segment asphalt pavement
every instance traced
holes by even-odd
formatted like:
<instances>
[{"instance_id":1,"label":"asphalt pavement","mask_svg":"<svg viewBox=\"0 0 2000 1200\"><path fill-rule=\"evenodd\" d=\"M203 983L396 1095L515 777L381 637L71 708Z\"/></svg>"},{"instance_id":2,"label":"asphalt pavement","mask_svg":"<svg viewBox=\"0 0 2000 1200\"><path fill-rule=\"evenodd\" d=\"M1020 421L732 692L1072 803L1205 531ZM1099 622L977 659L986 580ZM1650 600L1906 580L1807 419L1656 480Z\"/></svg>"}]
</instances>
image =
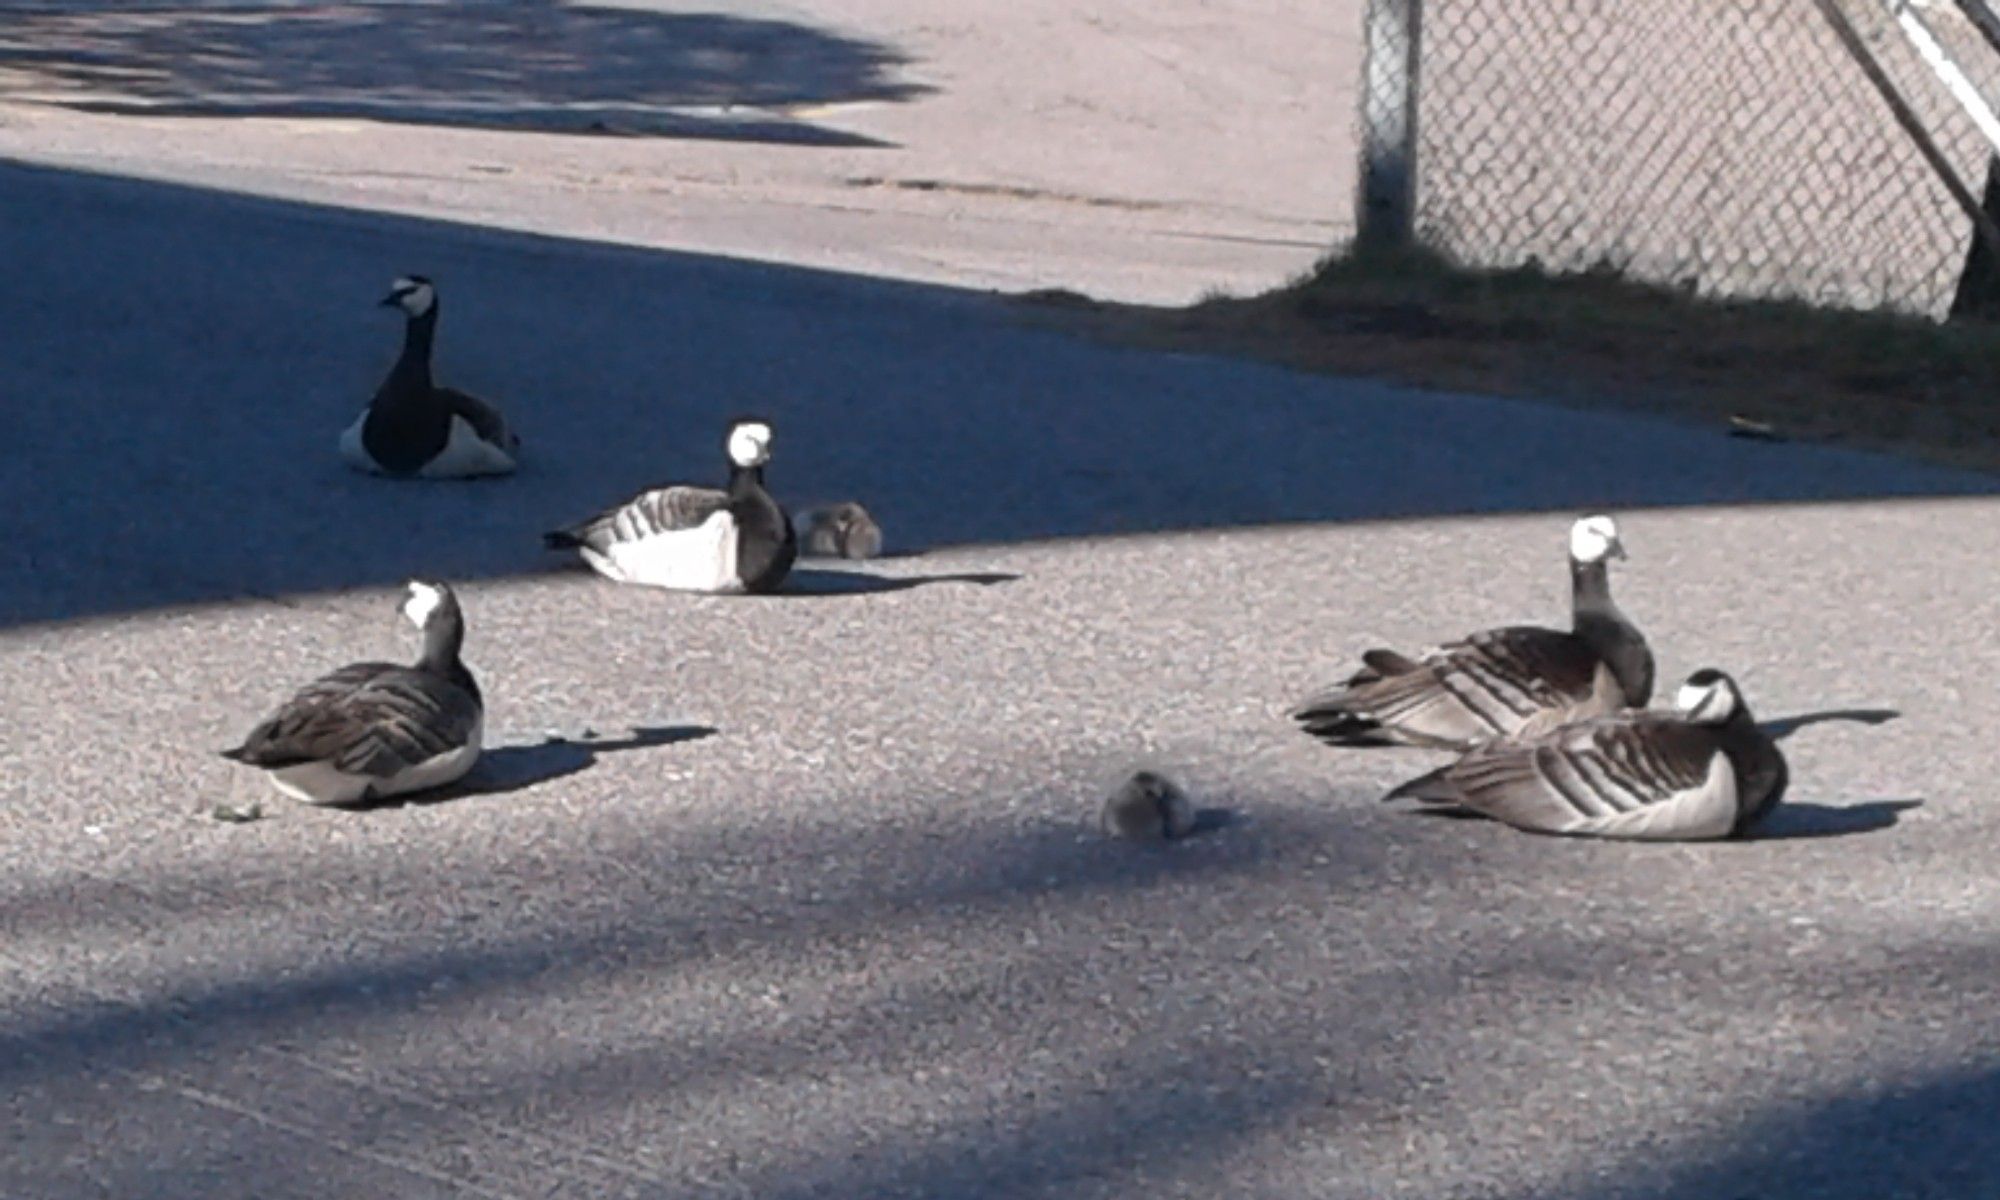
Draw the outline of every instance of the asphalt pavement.
<instances>
[{"instance_id":1,"label":"asphalt pavement","mask_svg":"<svg viewBox=\"0 0 2000 1200\"><path fill-rule=\"evenodd\" d=\"M1269 286L1304 268L1347 227L1357 7L1242 0L1077 6L1042 0L949 13L924 0L569 5L0 3L0 730L0 1198L226 1200L350 1197L1152 1198L1314 1200L1925 1200L2000 1195L2000 903L1994 888L1995 481L1869 454L1728 439L1721 430L1094 345L987 290L1050 286L1143 301ZM1376 803L1433 754L1329 751L1288 728L1283 709L1377 643L1409 648L1499 622L1564 619L1566 527L1584 510L1615 512L1631 553L1612 586L1658 651L1663 680L1720 665L1784 734L1794 788L1763 837L1727 846L1629 846L1558 841ZM394 609L410 574L456 582L489 709L487 756L466 786L419 803L348 813L290 805L218 755L293 686L344 662L416 652ZM719 478L722 422L750 410L776 424L772 485L789 505L862 499L897 554L867 565L809 562L776 598L700 598L615 588L540 550L538 534L651 481ZM334 444L395 354L398 321L373 301L412 270L439 281L439 376L502 404L525 438L519 475L471 484L401 484L348 473ZM1121 775L1144 765L1178 779L1223 827L1160 851L1104 840L1095 809Z\"/></svg>"},{"instance_id":2,"label":"asphalt pavement","mask_svg":"<svg viewBox=\"0 0 2000 1200\"><path fill-rule=\"evenodd\" d=\"M981 295L686 254L606 247L11 166L0 177L9 531L0 641L0 959L1 1193L10 1197L607 1196L1937 1197L1986 1195L2000 1183L1990 735L1996 713L1991 481L1863 454L1737 441L1705 429L1101 347L1062 336ZM1376 642L1410 646L1498 621L1562 619L1566 524L1591 507L1618 513L1632 554L1613 584L1674 678L1707 663L1735 671L1761 717L1792 721L1793 798L1767 839L1701 847L1576 844L1384 808L1374 797L1432 756L1328 751L1286 728L1282 708ZM357 814L264 801L265 820L227 825L208 813L257 796L257 780L215 755L291 685L347 660L413 652L393 613L399 580L422 571L460 583L494 748L463 795ZM793 505L854 495L878 511L898 556L867 565L812 563L779 598L701 598L614 588L541 554L534 533L649 479L716 474L721 418L752 407L776 421L773 485ZM523 472L488 484L399 484L345 473L332 441L395 351L395 318L371 306L389 276L422 268L440 281L440 375L505 402L525 433ZM1162 768L1231 822L1161 853L1103 841L1093 829L1099 795L1136 765Z\"/></svg>"}]
</instances>

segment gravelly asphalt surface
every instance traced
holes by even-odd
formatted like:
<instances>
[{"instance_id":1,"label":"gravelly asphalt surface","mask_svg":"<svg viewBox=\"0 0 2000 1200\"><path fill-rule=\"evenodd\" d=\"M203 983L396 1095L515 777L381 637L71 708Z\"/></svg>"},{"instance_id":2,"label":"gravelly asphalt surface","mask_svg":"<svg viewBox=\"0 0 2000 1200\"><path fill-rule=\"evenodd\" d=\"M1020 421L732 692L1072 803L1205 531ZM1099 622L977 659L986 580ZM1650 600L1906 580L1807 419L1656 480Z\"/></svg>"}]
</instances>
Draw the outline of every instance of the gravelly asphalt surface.
<instances>
[{"instance_id":1,"label":"gravelly asphalt surface","mask_svg":"<svg viewBox=\"0 0 2000 1200\"><path fill-rule=\"evenodd\" d=\"M1305 271L1350 229L1361 5L1355 0L1115 0L1082 8L1066 0L1015 0L944 13L933 0L619 0L585 5L533 0L366 0L184 1L136 14L125 0L0 0L0 155L307 201L963 286L1088 288L1095 296L1183 304L1210 290L1259 291ZM627 136L568 136L596 126Z\"/></svg>"},{"instance_id":2,"label":"gravelly asphalt surface","mask_svg":"<svg viewBox=\"0 0 2000 1200\"><path fill-rule=\"evenodd\" d=\"M618 250L6 167L0 174L6 538L0 622L0 1195L18 1197L540 1196L1972 1198L2000 1193L2000 909L1993 874L1995 506L1989 481L1863 455L1735 442L1698 429L1099 348L1022 326L989 299L695 256ZM1631 847L1561 842L1381 808L1372 797L1435 759L1417 752L1332 753L1288 731L1282 707L1374 642L1409 645L1503 620L1561 618L1568 516L1599 505L1620 512L1632 556L1613 584L1674 677L1705 663L1732 669L1767 719L1871 710L1789 735L1795 798L1767 838L1733 846ZM396 583L419 570L461 581L474 664L492 697L484 793L357 814L282 805L248 826L205 816L255 785L213 754L291 684L352 658L410 652L392 621ZM729 600L619 591L540 557L534 532L653 477L712 472L721 417L750 406L777 420L775 483L793 503L857 494L910 555L857 572L815 567L790 597ZM331 442L393 352L394 323L369 306L390 275L417 268L440 279L444 375L507 402L526 432L529 467L485 486L396 485L343 474ZM1097 794L1146 761L1238 818L1222 831L1160 853L1105 843L1090 828Z\"/></svg>"}]
</instances>

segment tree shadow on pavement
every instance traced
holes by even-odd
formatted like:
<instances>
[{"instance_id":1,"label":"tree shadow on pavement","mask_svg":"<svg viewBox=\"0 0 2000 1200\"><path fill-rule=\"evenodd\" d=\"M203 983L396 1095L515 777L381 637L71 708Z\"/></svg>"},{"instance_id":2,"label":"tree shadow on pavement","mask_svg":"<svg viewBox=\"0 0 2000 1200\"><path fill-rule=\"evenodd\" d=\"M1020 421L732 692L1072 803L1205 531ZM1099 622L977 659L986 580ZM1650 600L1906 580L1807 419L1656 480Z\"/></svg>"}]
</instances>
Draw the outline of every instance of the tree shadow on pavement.
<instances>
[{"instance_id":1,"label":"tree shadow on pavement","mask_svg":"<svg viewBox=\"0 0 2000 1200\"><path fill-rule=\"evenodd\" d=\"M1848 1093L1798 1101L1742 1114L1732 1123L1738 1132L1665 1162L1652 1155L1625 1168L1596 1171L1589 1189L1535 1193L1536 1200L1884 1200L1889 1197L1964 1198L2000 1196L2000 1129L1993 1117L2000 1108L2000 1068L1990 1050L1965 1066L1927 1078L1874 1082Z\"/></svg>"},{"instance_id":2,"label":"tree shadow on pavement","mask_svg":"<svg viewBox=\"0 0 2000 1200\"><path fill-rule=\"evenodd\" d=\"M733 1178L747 1194L998 1198L1084 1176L1144 1178L1196 1160L1327 1099L1312 1058L1286 1044L1316 1036L1319 1019L1274 995L1236 1002L1227 1027L1214 1025L1217 991L1267 976L1224 931L1209 928L1213 889L1253 887L1275 862L1326 848L1340 831L1327 817L1274 816L1258 838L1218 836L1153 856L1100 837L1079 820L880 828L858 854L848 830L811 824L636 828L615 865L578 842L536 841L536 885L519 892L457 856L412 858L391 880L357 864L256 868L137 886L87 877L9 910L61 920L75 937L142 897L153 920L223 921L288 898L304 922L343 925L370 894L423 896L411 920L442 923L443 943L411 938L401 921L377 925L366 948L322 930L303 964L243 970L259 952L244 938L214 938L146 995L84 1000L0 1021L0 1084L32 1111L0 1176L14 1195L45 1195L68 1163L42 1130L113 1105L123 1133L93 1151L92 1180L119 1193L171 1197L354 1192L383 1166L420 1174L395 1194L431 1196L424 1181L512 1178L506 1194L683 1195ZM662 1134L721 1097L702 1139L662 1161L626 1145L591 1151L571 1120L631 1112ZM1230 966L1192 992L1170 996L1156 972L1207 942ZM888 1110L864 1099L878 1079L912 1080L925 1111ZM425 1165L432 1138L482 1147L479 1167ZM661 1036L629 1037L640 1026L566 1011L628 1001ZM865 950L881 962L866 972L815 984L817 965ZM360 1151L371 1129L394 1125L398 1149L387 1157ZM744 1103L788 1129L781 1137L739 1128ZM1373 871L1361 869L1323 889L1329 899L1367 887ZM1342 1021L1339 1036L1373 1038L1379 1017ZM702 981L720 970L741 981L715 994ZM965 1084L978 1086L976 1113L963 1108ZM293 1117L314 1108L309 1137Z\"/></svg>"},{"instance_id":3,"label":"tree shadow on pavement","mask_svg":"<svg viewBox=\"0 0 2000 1200\"><path fill-rule=\"evenodd\" d=\"M903 58L887 47L786 21L707 13L667 13L536 0L468 4L455 2L234 4L190 1L133 13L129 4L86 2L10 14L0 33L0 77L15 76L15 91L79 110L114 114L362 119L513 130L715 138L826 145L880 145L872 139L813 124L792 114L795 110L847 101L904 101L930 90L897 78Z\"/></svg>"},{"instance_id":4,"label":"tree shadow on pavement","mask_svg":"<svg viewBox=\"0 0 2000 1200\"><path fill-rule=\"evenodd\" d=\"M1991 989L1991 961L1901 941L1857 971L1851 943L1719 918L1714 899L1751 886L1766 868L1731 856L1698 873L1670 853L1588 855L1537 883L1530 872L1491 873L1526 843L1420 857L1367 813L1244 795L1256 823L1159 854L1136 854L1089 831L1087 815L1025 823L1010 813L873 824L860 847L851 825L800 812L691 827L682 813L646 816L607 839L533 839L501 865L456 853L354 857L332 843L282 856L217 854L172 877L15 882L7 901L15 948L57 942L135 973L130 984L65 984L87 961L45 963L53 1003L18 999L0 1023L0 1082L16 1100L14 1152L0 1172L12 1195L60 1194L77 1123L120 1130L92 1145L91 1178L117 1195L365 1194L368 1171L412 1172L399 1194L445 1196L482 1182L492 1194L964 1197L1239 1194L1253 1177L1283 1195L1319 1194L1302 1180L1331 1180L1340 1195L1457 1194L1535 1161L1505 1129L1517 1109L1610 1140L1649 1120L1769 1018L1840 986L1900 998L1858 1008L1856 1038L1934 1014L1935 992ZM1806 1051L1771 1061L1772 1043L1752 1049L1723 1147L1652 1136L1630 1179L1593 1171L1591 1200L1714 1200L1719 1196L1987 1195L2000 1174L1989 1115L1997 1094L1984 1071L1759 1112L1774 1069L1790 1088ZM1576 896L1628 883L1677 894L1666 903L1581 905ZM1465 915L1464 936L1422 932L1447 913ZM1683 1030L1685 1053L1658 1055L1661 1027ZM1559 1160L1532 1195L1562 1197ZM1702 970L1725 948L1739 968ZM1412 1157L1412 1141L1459 1149ZM215 836L269 838L255 825Z\"/></svg>"},{"instance_id":5,"label":"tree shadow on pavement","mask_svg":"<svg viewBox=\"0 0 2000 1200\"><path fill-rule=\"evenodd\" d=\"M894 517L898 545L919 549L1265 525L1517 512L1991 493L1993 480L1824 447L1794 445L1750 459L1736 442L1670 424L1287 373L1244 363L1117 350L1022 324L972 292L702 255L590 243L21 165L0 165L0 254L15 285L0 292L0 325L12 333L4 372L10 435L0 451L0 507L22 515L0 552L0 624L361 587L427 574L468 581L545 571L540 531L661 479L720 480L717 439L727 418L754 404L780 431L768 482L777 496L854 495ZM374 303L388 280L414 271L439 282L438 379L501 405L524 439L520 473L480 485L388 481L346 470L335 444L394 360L402 329Z\"/></svg>"}]
</instances>

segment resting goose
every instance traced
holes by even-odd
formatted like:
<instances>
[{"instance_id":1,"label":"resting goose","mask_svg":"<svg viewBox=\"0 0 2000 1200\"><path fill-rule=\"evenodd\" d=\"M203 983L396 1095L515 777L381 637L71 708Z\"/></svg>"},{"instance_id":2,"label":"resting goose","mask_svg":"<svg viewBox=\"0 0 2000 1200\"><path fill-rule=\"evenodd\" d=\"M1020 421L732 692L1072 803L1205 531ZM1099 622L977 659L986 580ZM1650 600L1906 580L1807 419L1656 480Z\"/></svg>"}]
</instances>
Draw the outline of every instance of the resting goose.
<instances>
[{"instance_id":1,"label":"resting goose","mask_svg":"<svg viewBox=\"0 0 2000 1200\"><path fill-rule=\"evenodd\" d=\"M842 558L854 560L870 559L880 554L884 542L880 526L859 502L844 502L806 513L803 518L802 552L809 556Z\"/></svg>"},{"instance_id":2,"label":"resting goose","mask_svg":"<svg viewBox=\"0 0 2000 1200\"><path fill-rule=\"evenodd\" d=\"M397 278L381 305L400 307L407 316L403 351L367 408L343 434L340 445L343 457L358 470L397 477L458 478L507 474L515 470L519 440L496 409L461 391L435 385L430 370L438 313L435 285L422 275Z\"/></svg>"},{"instance_id":3,"label":"resting goose","mask_svg":"<svg viewBox=\"0 0 2000 1200\"><path fill-rule=\"evenodd\" d=\"M1677 712L1629 711L1577 721L1527 738L1488 742L1452 764L1396 788L1384 798L1458 805L1525 830L1557 834L1648 840L1713 839L1743 835L1779 803L1789 779L1786 764L1774 741L1758 728L1734 681L1723 672L1706 668L1691 675L1676 696Z\"/></svg>"},{"instance_id":4,"label":"resting goose","mask_svg":"<svg viewBox=\"0 0 2000 1200\"><path fill-rule=\"evenodd\" d=\"M1614 520L1598 514L1577 520L1569 535L1574 624L1568 632L1530 626L1513 626L1477 633L1412 659L1391 650L1373 649L1363 655L1363 668L1346 681L1298 706L1291 715L1309 734L1335 745L1405 744L1463 749L1492 737L1516 735L1579 718L1645 705L1652 695L1654 662L1643 636L1611 601L1606 560L1625 555Z\"/></svg>"},{"instance_id":5,"label":"resting goose","mask_svg":"<svg viewBox=\"0 0 2000 1200\"><path fill-rule=\"evenodd\" d=\"M724 444L731 468L726 490L680 484L652 488L577 524L545 534L544 543L551 549L575 548L596 572L617 582L710 593L768 593L783 584L797 556L797 539L789 515L763 487L763 469L769 460L772 432L768 421L742 417L730 425Z\"/></svg>"},{"instance_id":6,"label":"resting goose","mask_svg":"<svg viewBox=\"0 0 2000 1200\"><path fill-rule=\"evenodd\" d=\"M349 804L433 788L458 780L470 770L481 754L483 702L475 680L460 659L464 628L460 605L447 584L410 581L401 612L424 633L424 651L411 667L369 661L344 667L301 688L224 757L267 771L278 791L313 805Z\"/></svg>"},{"instance_id":7,"label":"resting goose","mask_svg":"<svg viewBox=\"0 0 2000 1200\"><path fill-rule=\"evenodd\" d=\"M1152 771L1138 771L1107 798L1100 815L1101 826L1108 836L1139 841L1171 841L1187 836L1195 828L1196 814L1186 794L1170 780Z\"/></svg>"}]
</instances>

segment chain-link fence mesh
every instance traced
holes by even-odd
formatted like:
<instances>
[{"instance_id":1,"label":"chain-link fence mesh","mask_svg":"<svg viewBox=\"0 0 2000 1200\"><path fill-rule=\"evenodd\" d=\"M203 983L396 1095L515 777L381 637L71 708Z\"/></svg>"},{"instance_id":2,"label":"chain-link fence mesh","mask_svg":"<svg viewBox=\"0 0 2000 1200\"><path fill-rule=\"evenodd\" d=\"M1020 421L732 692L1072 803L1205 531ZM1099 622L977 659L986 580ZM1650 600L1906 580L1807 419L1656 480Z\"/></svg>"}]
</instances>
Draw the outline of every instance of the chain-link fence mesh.
<instances>
[{"instance_id":1,"label":"chain-link fence mesh","mask_svg":"<svg viewBox=\"0 0 2000 1200\"><path fill-rule=\"evenodd\" d=\"M1422 20L1414 73L1415 155L1414 236L1468 266L1500 267L1535 262L1555 272L1601 268L1714 296L1792 298L1851 308L1890 308L1944 316L1964 265L1973 227L1813 0L1415 0ZM1885 0L1842 0L1843 9L1961 178L1976 195L1984 184L1990 146L1896 26ZM1946 0L1934 0L1921 11L1952 57L1989 96L2000 97L2000 58ZM1373 86L1405 84L1391 71L1372 73Z\"/></svg>"}]
</instances>

